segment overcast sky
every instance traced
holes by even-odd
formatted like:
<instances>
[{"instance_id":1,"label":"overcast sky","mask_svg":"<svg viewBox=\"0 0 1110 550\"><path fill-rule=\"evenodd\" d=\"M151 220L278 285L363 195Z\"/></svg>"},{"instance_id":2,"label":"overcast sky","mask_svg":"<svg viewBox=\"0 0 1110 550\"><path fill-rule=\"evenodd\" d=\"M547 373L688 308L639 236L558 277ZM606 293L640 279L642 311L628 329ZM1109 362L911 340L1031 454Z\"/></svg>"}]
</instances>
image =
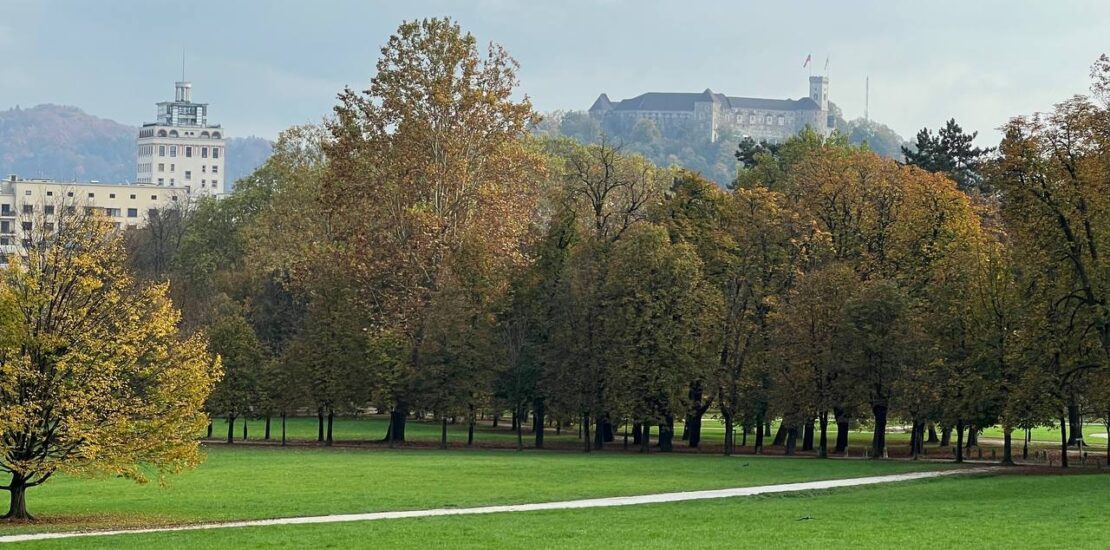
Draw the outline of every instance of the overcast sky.
<instances>
[{"instance_id":1,"label":"overcast sky","mask_svg":"<svg viewBox=\"0 0 1110 550\"><path fill-rule=\"evenodd\" d=\"M870 115L909 138L922 126L935 127L950 116L995 142L998 128L1009 116L1043 110L1071 95L1088 91L1088 68L1098 54L1110 50L1110 2L1102 1L782 1L513 0L443 1L307 1L161 0L67 1L0 0L0 109L44 103L72 104L96 115L135 125L154 119L154 102L172 98L174 81L180 78L182 46L186 51L186 77L193 82L194 100L210 103L210 121L224 124L231 134L273 137L286 126L318 120L330 111L338 91L347 84L363 89L372 75L379 49L402 20L448 14L483 42L500 42L521 63L521 88L541 111L587 108L601 91L616 100L648 91L700 91L708 88L731 95L778 98L806 96L808 71L801 64L811 52L819 73L829 57L830 97L850 119L863 115L865 78L870 75Z\"/></svg>"}]
</instances>

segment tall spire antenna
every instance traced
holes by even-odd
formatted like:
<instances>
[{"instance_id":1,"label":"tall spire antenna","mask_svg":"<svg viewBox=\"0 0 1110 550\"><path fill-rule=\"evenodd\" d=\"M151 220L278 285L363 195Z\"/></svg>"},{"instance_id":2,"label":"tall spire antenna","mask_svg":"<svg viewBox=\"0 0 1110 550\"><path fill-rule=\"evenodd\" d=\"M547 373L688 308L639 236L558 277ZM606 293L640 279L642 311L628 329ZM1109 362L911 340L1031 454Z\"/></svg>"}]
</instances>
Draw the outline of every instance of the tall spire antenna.
<instances>
[{"instance_id":1,"label":"tall spire antenna","mask_svg":"<svg viewBox=\"0 0 1110 550\"><path fill-rule=\"evenodd\" d=\"M867 76L865 83L865 121L869 121L869 76Z\"/></svg>"},{"instance_id":2,"label":"tall spire antenna","mask_svg":"<svg viewBox=\"0 0 1110 550\"><path fill-rule=\"evenodd\" d=\"M182 76L181 80L185 82L185 64L186 58L185 53L185 48L183 45L182 50Z\"/></svg>"}]
</instances>

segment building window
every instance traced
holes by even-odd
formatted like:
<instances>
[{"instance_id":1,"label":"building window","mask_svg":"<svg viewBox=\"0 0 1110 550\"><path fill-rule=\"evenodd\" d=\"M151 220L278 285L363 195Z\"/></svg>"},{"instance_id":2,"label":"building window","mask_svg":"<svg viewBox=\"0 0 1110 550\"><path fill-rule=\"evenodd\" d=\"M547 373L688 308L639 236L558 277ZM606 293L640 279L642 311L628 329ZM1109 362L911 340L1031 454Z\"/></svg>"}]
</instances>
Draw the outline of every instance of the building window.
<instances>
[{"instance_id":1,"label":"building window","mask_svg":"<svg viewBox=\"0 0 1110 550\"><path fill-rule=\"evenodd\" d=\"M185 175L184 179L187 181L190 181L191 179L191 171L187 171L189 170L185 171Z\"/></svg>"},{"instance_id":2,"label":"building window","mask_svg":"<svg viewBox=\"0 0 1110 550\"><path fill-rule=\"evenodd\" d=\"M30 190L25 190L25 196L29 196L32 195L32 191Z\"/></svg>"},{"instance_id":3,"label":"building window","mask_svg":"<svg viewBox=\"0 0 1110 550\"><path fill-rule=\"evenodd\" d=\"M164 157L166 152L166 148L164 145L160 145L159 148L159 155L160 157Z\"/></svg>"},{"instance_id":4,"label":"building window","mask_svg":"<svg viewBox=\"0 0 1110 550\"><path fill-rule=\"evenodd\" d=\"M109 196L110 199L114 199L116 198L116 194L112 193Z\"/></svg>"},{"instance_id":5,"label":"building window","mask_svg":"<svg viewBox=\"0 0 1110 550\"><path fill-rule=\"evenodd\" d=\"M170 157L176 157L177 155L177 146L170 146Z\"/></svg>"},{"instance_id":6,"label":"building window","mask_svg":"<svg viewBox=\"0 0 1110 550\"><path fill-rule=\"evenodd\" d=\"M33 230L33 222L22 222L21 227L23 231L28 232Z\"/></svg>"},{"instance_id":7,"label":"building window","mask_svg":"<svg viewBox=\"0 0 1110 550\"><path fill-rule=\"evenodd\" d=\"M778 125L781 126L785 125L785 117L780 115L779 117L778 115Z\"/></svg>"},{"instance_id":8,"label":"building window","mask_svg":"<svg viewBox=\"0 0 1110 550\"><path fill-rule=\"evenodd\" d=\"M46 196L51 197L53 196L53 191L47 191L46 194Z\"/></svg>"},{"instance_id":9,"label":"building window","mask_svg":"<svg viewBox=\"0 0 1110 550\"><path fill-rule=\"evenodd\" d=\"M187 158L191 158L192 156L192 147L190 146L186 146L185 149L185 157Z\"/></svg>"},{"instance_id":10,"label":"building window","mask_svg":"<svg viewBox=\"0 0 1110 550\"><path fill-rule=\"evenodd\" d=\"M751 124L755 124L757 119L756 115L753 114L749 116L749 123Z\"/></svg>"},{"instance_id":11,"label":"building window","mask_svg":"<svg viewBox=\"0 0 1110 550\"><path fill-rule=\"evenodd\" d=\"M127 217L130 218L136 218L138 214L138 212L137 208L128 208L127 211Z\"/></svg>"},{"instance_id":12,"label":"building window","mask_svg":"<svg viewBox=\"0 0 1110 550\"><path fill-rule=\"evenodd\" d=\"M174 186L175 184L175 178L170 178L170 186Z\"/></svg>"},{"instance_id":13,"label":"building window","mask_svg":"<svg viewBox=\"0 0 1110 550\"><path fill-rule=\"evenodd\" d=\"M213 188L216 188L218 181L214 179L211 183Z\"/></svg>"},{"instance_id":14,"label":"building window","mask_svg":"<svg viewBox=\"0 0 1110 550\"><path fill-rule=\"evenodd\" d=\"M156 200L158 199L157 195L151 195L151 200Z\"/></svg>"},{"instance_id":15,"label":"building window","mask_svg":"<svg viewBox=\"0 0 1110 550\"><path fill-rule=\"evenodd\" d=\"M220 158L220 149L215 147L213 148L212 149L212 159L216 159Z\"/></svg>"},{"instance_id":16,"label":"building window","mask_svg":"<svg viewBox=\"0 0 1110 550\"><path fill-rule=\"evenodd\" d=\"M89 193L88 194L88 198L95 198L95 194L91 192Z\"/></svg>"},{"instance_id":17,"label":"building window","mask_svg":"<svg viewBox=\"0 0 1110 550\"><path fill-rule=\"evenodd\" d=\"M119 217L121 212L119 208L107 208L106 211L106 215L112 217Z\"/></svg>"},{"instance_id":18,"label":"building window","mask_svg":"<svg viewBox=\"0 0 1110 550\"><path fill-rule=\"evenodd\" d=\"M170 166L170 172L175 172L175 164L171 163Z\"/></svg>"},{"instance_id":19,"label":"building window","mask_svg":"<svg viewBox=\"0 0 1110 550\"><path fill-rule=\"evenodd\" d=\"M73 197L74 195L75 194L71 191L70 191L68 192L67 193L67 197Z\"/></svg>"},{"instance_id":20,"label":"building window","mask_svg":"<svg viewBox=\"0 0 1110 550\"><path fill-rule=\"evenodd\" d=\"M46 205L44 208L44 214L47 215L54 215L55 211L55 206L51 205Z\"/></svg>"},{"instance_id":21,"label":"building window","mask_svg":"<svg viewBox=\"0 0 1110 550\"><path fill-rule=\"evenodd\" d=\"M30 204L26 204L22 205L22 210L23 214L33 214L34 210L34 206Z\"/></svg>"},{"instance_id":22,"label":"building window","mask_svg":"<svg viewBox=\"0 0 1110 550\"><path fill-rule=\"evenodd\" d=\"M171 197L172 202L173 201L177 201L178 197L175 195Z\"/></svg>"},{"instance_id":23,"label":"building window","mask_svg":"<svg viewBox=\"0 0 1110 550\"><path fill-rule=\"evenodd\" d=\"M133 200L136 199L136 195L135 194L131 194L129 198Z\"/></svg>"},{"instance_id":24,"label":"building window","mask_svg":"<svg viewBox=\"0 0 1110 550\"><path fill-rule=\"evenodd\" d=\"M217 174L218 172L218 166L213 164L211 172L214 174Z\"/></svg>"},{"instance_id":25,"label":"building window","mask_svg":"<svg viewBox=\"0 0 1110 550\"><path fill-rule=\"evenodd\" d=\"M201 150L201 158L208 158L208 147L202 147Z\"/></svg>"},{"instance_id":26,"label":"building window","mask_svg":"<svg viewBox=\"0 0 1110 550\"><path fill-rule=\"evenodd\" d=\"M164 163L159 163L158 166L158 170L159 172L163 172L165 171L165 167Z\"/></svg>"},{"instance_id":27,"label":"building window","mask_svg":"<svg viewBox=\"0 0 1110 550\"><path fill-rule=\"evenodd\" d=\"M773 123L773 120L771 115L767 115L765 118L765 123L769 125Z\"/></svg>"},{"instance_id":28,"label":"building window","mask_svg":"<svg viewBox=\"0 0 1110 550\"><path fill-rule=\"evenodd\" d=\"M202 165L202 173L206 173L207 171L207 165Z\"/></svg>"},{"instance_id":29,"label":"building window","mask_svg":"<svg viewBox=\"0 0 1110 550\"><path fill-rule=\"evenodd\" d=\"M164 178L158 178L157 183L158 181L158 185L164 185Z\"/></svg>"}]
</instances>

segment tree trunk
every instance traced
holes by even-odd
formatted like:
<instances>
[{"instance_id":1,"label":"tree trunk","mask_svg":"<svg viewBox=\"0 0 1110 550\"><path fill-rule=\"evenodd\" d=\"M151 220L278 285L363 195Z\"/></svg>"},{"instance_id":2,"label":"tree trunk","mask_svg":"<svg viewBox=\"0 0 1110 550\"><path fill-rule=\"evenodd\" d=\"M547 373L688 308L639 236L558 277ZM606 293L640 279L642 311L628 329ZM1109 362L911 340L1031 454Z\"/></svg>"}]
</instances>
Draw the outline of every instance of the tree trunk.
<instances>
[{"instance_id":1,"label":"tree trunk","mask_svg":"<svg viewBox=\"0 0 1110 550\"><path fill-rule=\"evenodd\" d=\"M535 440L534 447L537 449L544 449L545 421L545 406L544 401L541 399L535 402L534 407L535 411L534 415L535 419Z\"/></svg>"},{"instance_id":2,"label":"tree trunk","mask_svg":"<svg viewBox=\"0 0 1110 550\"><path fill-rule=\"evenodd\" d=\"M333 428L334 412L329 409L327 416L326 434L325 441L325 446L332 446L334 441L333 436Z\"/></svg>"},{"instance_id":3,"label":"tree trunk","mask_svg":"<svg viewBox=\"0 0 1110 550\"><path fill-rule=\"evenodd\" d=\"M642 424L639 422L633 422L632 429L632 441L633 445L637 445L641 444L642 436Z\"/></svg>"},{"instance_id":4,"label":"tree trunk","mask_svg":"<svg viewBox=\"0 0 1110 550\"><path fill-rule=\"evenodd\" d=\"M741 445L742 447L747 445L747 440L749 433L749 426L746 424L744 424L741 429L742 435L742 440Z\"/></svg>"},{"instance_id":5,"label":"tree trunk","mask_svg":"<svg viewBox=\"0 0 1110 550\"><path fill-rule=\"evenodd\" d=\"M1078 404L1072 404L1067 406L1069 428L1070 432L1068 436L1067 444L1070 446L1080 446L1083 440L1082 429L1082 421Z\"/></svg>"},{"instance_id":6,"label":"tree trunk","mask_svg":"<svg viewBox=\"0 0 1110 550\"><path fill-rule=\"evenodd\" d=\"M605 415L599 414L595 419L594 442L594 450L602 450L606 440L605 427L607 421Z\"/></svg>"},{"instance_id":7,"label":"tree trunk","mask_svg":"<svg viewBox=\"0 0 1110 550\"><path fill-rule=\"evenodd\" d=\"M492 426L493 428L497 428L499 423L499 418L500 414L496 411L492 416Z\"/></svg>"},{"instance_id":8,"label":"tree trunk","mask_svg":"<svg viewBox=\"0 0 1110 550\"><path fill-rule=\"evenodd\" d=\"M405 431L408 412L407 404L399 404L391 410L389 426L387 430L386 439L391 446L395 443L405 441Z\"/></svg>"},{"instance_id":9,"label":"tree trunk","mask_svg":"<svg viewBox=\"0 0 1110 550\"><path fill-rule=\"evenodd\" d=\"M787 432L785 446L785 454L788 456L794 456L797 442L798 429L795 425L787 429Z\"/></svg>"},{"instance_id":10,"label":"tree trunk","mask_svg":"<svg viewBox=\"0 0 1110 550\"><path fill-rule=\"evenodd\" d=\"M673 415L667 415L663 423L661 423L659 431L659 445L661 452L671 452L673 449L674 425L674 419Z\"/></svg>"},{"instance_id":11,"label":"tree trunk","mask_svg":"<svg viewBox=\"0 0 1110 550\"><path fill-rule=\"evenodd\" d=\"M926 443L939 443L938 432L937 434L935 423L928 423L928 438Z\"/></svg>"},{"instance_id":12,"label":"tree trunk","mask_svg":"<svg viewBox=\"0 0 1110 550\"><path fill-rule=\"evenodd\" d=\"M1004 427L1004 444L1002 462L1003 465L1014 465L1012 457L1012 428L1008 427Z\"/></svg>"},{"instance_id":13,"label":"tree trunk","mask_svg":"<svg viewBox=\"0 0 1110 550\"><path fill-rule=\"evenodd\" d=\"M814 428L813 419L807 419L803 427L803 436L802 451L814 451Z\"/></svg>"},{"instance_id":14,"label":"tree trunk","mask_svg":"<svg viewBox=\"0 0 1110 550\"><path fill-rule=\"evenodd\" d=\"M605 415L603 425L603 442L610 443L615 441L615 435L612 422L610 420L608 415Z\"/></svg>"},{"instance_id":15,"label":"tree trunk","mask_svg":"<svg viewBox=\"0 0 1110 550\"><path fill-rule=\"evenodd\" d=\"M1061 468L1068 468L1068 439L1067 435L1068 429L1068 425L1067 418L1061 416L1060 420L1061 428Z\"/></svg>"},{"instance_id":16,"label":"tree trunk","mask_svg":"<svg viewBox=\"0 0 1110 550\"><path fill-rule=\"evenodd\" d=\"M772 421L768 420L764 423L764 435L766 436L770 436L772 432L771 422Z\"/></svg>"},{"instance_id":17,"label":"tree trunk","mask_svg":"<svg viewBox=\"0 0 1110 550\"><path fill-rule=\"evenodd\" d=\"M325 438L324 427L324 413L321 407L318 411L318 442L324 442Z\"/></svg>"},{"instance_id":18,"label":"tree trunk","mask_svg":"<svg viewBox=\"0 0 1110 550\"><path fill-rule=\"evenodd\" d=\"M958 420L956 425L957 441L955 448L956 453L955 463L963 463L963 425L962 420Z\"/></svg>"},{"instance_id":19,"label":"tree trunk","mask_svg":"<svg viewBox=\"0 0 1110 550\"><path fill-rule=\"evenodd\" d=\"M514 410L511 415L511 429L516 432L519 424L519 420L518 416L517 411Z\"/></svg>"},{"instance_id":20,"label":"tree trunk","mask_svg":"<svg viewBox=\"0 0 1110 550\"><path fill-rule=\"evenodd\" d=\"M828 411L822 411L819 415L819 431L818 454L818 458L828 458L827 447L828 414Z\"/></svg>"},{"instance_id":21,"label":"tree trunk","mask_svg":"<svg viewBox=\"0 0 1110 550\"><path fill-rule=\"evenodd\" d=\"M771 445L774 446L780 446L784 445L786 440L788 431L785 420L779 423L780 424Z\"/></svg>"},{"instance_id":22,"label":"tree trunk","mask_svg":"<svg viewBox=\"0 0 1110 550\"><path fill-rule=\"evenodd\" d=\"M969 425L967 439L966 448L969 453L973 446L977 446L978 428L973 425Z\"/></svg>"},{"instance_id":23,"label":"tree trunk","mask_svg":"<svg viewBox=\"0 0 1110 550\"><path fill-rule=\"evenodd\" d=\"M271 440L271 417L268 413L265 418L264 433L264 440Z\"/></svg>"},{"instance_id":24,"label":"tree trunk","mask_svg":"<svg viewBox=\"0 0 1110 550\"><path fill-rule=\"evenodd\" d=\"M582 436L585 452L590 452L593 447L590 435L590 414L583 414L580 430Z\"/></svg>"},{"instance_id":25,"label":"tree trunk","mask_svg":"<svg viewBox=\"0 0 1110 550\"><path fill-rule=\"evenodd\" d=\"M443 415L441 419L441 428L440 449L447 449L448 422L447 415Z\"/></svg>"},{"instance_id":26,"label":"tree trunk","mask_svg":"<svg viewBox=\"0 0 1110 550\"><path fill-rule=\"evenodd\" d=\"M942 428L940 444L938 444L942 447L946 447L951 445L951 439L952 427L946 426Z\"/></svg>"},{"instance_id":27,"label":"tree trunk","mask_svg":"<svg viewBox=\"0 0 1110 550\"><path fill-rule=\"evenodd\" d=\"M472 446L474 441L475 426L476 422L476 417L474 409L471 404L468 408L468 428L467 439L467 447Z\"/></svg>"},{"instance_id":28,"label":"tree trunk","mask_svg":"<svg viewBox=\"0 0 1110 550\"><path fill-rule=\"evenodd\" d=\"M693 448L698 448L700 444L702 427L702 421L705 411L699 408L688 420L684 433L689 435L685 438L688 442L688 447Z\"/></svg>"},{"instance_id":29,"label":"tree trunk","mask_svg":"<svg viewBox=\"0 0 1110 550\"><path fill-rule=\"evenodd\" d=\"M282 411L281 416L281 445L284 446L286 445L286 413Z\"/></svg>"},{"instance_id":30,"label":"tree trunk","mask_svg":"<svg viewBox=\"0 0 1110 550\"><path fill-rule=\"evenodd\" d=\"M513 425L514 423L517 439L517 448L518 452L523 451L523 427L522 416L527 413L521 409L519 414L515 411L513 416L514 420Z\"/></svg>"},{"instance_id":31,"label":"tree trunk","mask_svg":"<svg viewBox=\"0 0 1110 550\"><path fill-rule=\"evenodd\" d=\"M245 416L242 425L242 437L243 441L248 441L248 431L249 419Z\"/></svg>"},{"instance_id":32,"label":"tree trunk","mask_svg":"<svg viewBox=\"0 0 1110 550\"><path fill-rule=\"evenodd\" d=\"M848 445L848 441L850 425L849 419L846 415L846 410L834 408L834 415L837 428L837 437L834 452L838 453L842 453L846 451Z\"/></svg>"},{"instance_id":33,"label":"tree trunk","mask_svg":"<svg viewBox=\"0 0 1110 550\"><path fill-rule=\"evenodd\" d=\"M213 422L210 420L207 426L207 439L211 439L213 435Z\"/></svg>"},{"instance_id":34,"label":"tree trunk","mask_svg":"<svg viewBox=\"0 0 1110 550\"><path fill-rule=\"evenodd\" d=\"M871 405L875 421L875 426L872 445L872 458L882 458L885 447L885 432L887 424L887 414L888 410L886 404Z\"/></svg>"},{"instance_id":35,"label":"tree trunk","mask_svg":"<svg viewBox=\"0 0 1110 550\"><path fill-rule=\"evenodd\" d=\"M228 415L227 419L228 425L227 440L227 444L232 444L233 442L234 431L235 415Z\"/></svg>"},{"instance_id":36,"label":"tree trunk","mask_svg":"<svg viewBox=\"0 0 1110 550\"><path fill-rule=\"evenodd\" d=\"M12 478L9 484L10 502L9 511L2 518L6 520L29 521L35 519L27 512L25 495L26 489L26 478L20 475L12 473Z\"/></svg>"},{"instance_id":37,"label":"tree trunk","mask_svg":"<svg viewBox=\"0 0 1110 550\"><path fill-rule=\"evenodd\" d=\"M758 417L755 425L756 431L756 441L753 450L753 454L761 454L763 450L765 434L763 419Z\"/></svg>"},{"instance_id":38,"label":"tree trunk","mask_svg":"<svg viewBox=\"0 0 1110 550\"><path fill-rule=\"evenodd\" d=\"M1028 458L1029 445L1031 437L1031 429L1027 428L1024 431L1023 445L1023 449L1022 454L1023 460L1027 460ZM1110 446L1108 446L1108 451L1110 451Z\"/></svg>"},{"instance_id":39,"label":"tree trunk","mask_svg":"<svg viewBox=\"0 0 1110 550\"><path fill-rule=\"evenodd\" d=\"M650 436L651 426L650 422L642 422L641 453L650 453Z\"/></svg>"}]
</instances>

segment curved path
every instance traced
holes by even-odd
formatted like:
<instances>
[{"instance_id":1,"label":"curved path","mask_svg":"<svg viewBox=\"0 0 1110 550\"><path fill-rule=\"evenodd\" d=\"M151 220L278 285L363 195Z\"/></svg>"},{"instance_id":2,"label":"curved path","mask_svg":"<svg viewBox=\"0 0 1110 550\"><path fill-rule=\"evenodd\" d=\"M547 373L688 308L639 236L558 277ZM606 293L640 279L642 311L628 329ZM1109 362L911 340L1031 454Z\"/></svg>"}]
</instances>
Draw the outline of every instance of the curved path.
<instances>
[{"instance_id":1,"label":"curved path","mask_svg":"<svg viewBox=\"0 0 1110 550\"><path fill-rule=\"evenodd\" d=\"M285 525L350 522L440 516L608 507L758 495L763 494L808 491L879 484L955 475L991 472L997 468L988 467L922 472L759 486L751 487L664 493L633 496L598 498L525 504L364 513L281 518L211 523L140 529L34 533L0 536L0 543L81 537L164 532Z\"/></svg>"}]
</instances>

